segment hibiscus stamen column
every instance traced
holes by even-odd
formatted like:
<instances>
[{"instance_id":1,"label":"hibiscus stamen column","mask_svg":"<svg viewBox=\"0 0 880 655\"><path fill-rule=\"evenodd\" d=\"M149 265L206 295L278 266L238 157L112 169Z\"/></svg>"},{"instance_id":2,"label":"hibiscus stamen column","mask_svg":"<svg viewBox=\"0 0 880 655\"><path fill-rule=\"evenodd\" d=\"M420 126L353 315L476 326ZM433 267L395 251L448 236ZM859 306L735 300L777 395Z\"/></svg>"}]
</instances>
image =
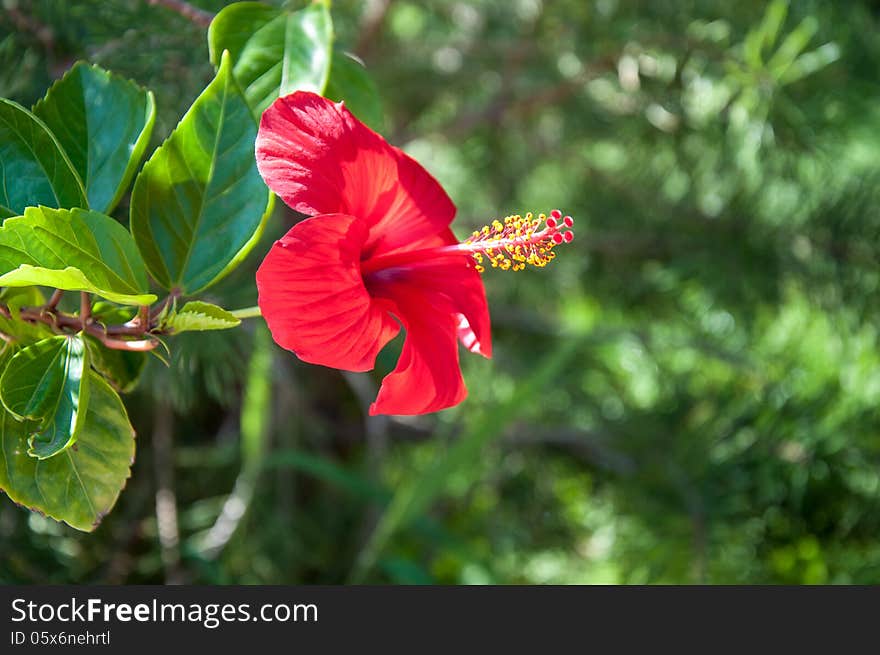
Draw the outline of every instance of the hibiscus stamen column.
<instances>
[{"instance_id":1,"label":"hibiscus stamen column","mask_svg":"<svg viewBox=\"0 0 880 655\"><path fill-rule=\"evenodd\" d=\"M571 216L563 216L560 210L554 208L549 217L541 212L537 217L530 212L525 215L510 215L501 220L495 220L481 229L473 232L471 236L463 242L455 245L427 248L374 257L361 262L362 275L369 275L384 269L391 269L456 255L467 255L473 258L476 270L481 273L485 271L486 261L494 268L517 271L525 269L527 265L544 268L557 254L552 250L558 245L571 242L574 238L573 227L574 222Z\"/></svg>"},{"instance_id":2,"label":"hibiscus stamen column","mask_svg":"<svg viewBox=\"0 0 880 655\"><path fill-rule=\"evenodd\" d=\"M502 221L497 220L475 232L464 243L460 249L471 253L476 263L476 268L480 273L486 269L483 265L486 258L493 268L516 271L523 270L527 264L542 268L555 258L554 247L563 243L569 243L574 239L573 226L574 222L571 216L563 216L560 210L554 209L549 217L540 213L537 218L530 212L524 217L517 215L509 215Z\"/></svg>"}]
</instances>

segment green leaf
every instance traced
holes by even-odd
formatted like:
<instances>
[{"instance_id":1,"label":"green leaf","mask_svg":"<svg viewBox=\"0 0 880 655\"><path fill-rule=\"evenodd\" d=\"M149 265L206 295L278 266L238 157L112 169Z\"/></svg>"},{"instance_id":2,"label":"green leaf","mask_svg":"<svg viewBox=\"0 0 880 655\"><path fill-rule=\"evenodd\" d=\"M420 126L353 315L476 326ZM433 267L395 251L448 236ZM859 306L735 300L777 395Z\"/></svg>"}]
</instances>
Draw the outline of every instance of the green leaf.
<instances>
[{"instance_id":1,"label":"green leaf","mask_svg":"<svg viewBox=\"0 0 880 655\"><path fill-rule=\"evenodd\" d=\"M257 128L246 102L232 75L229 57L225 55L216 77L198 98L170 136L148 161L135 183L131 204L131 229L136 243L153 277L165 288L191 294L210 286L238 264L255 244L271 209L270 196L256 168L254 150Z\"/></svg>"},{"instance_id":2,"label":"green leaf","mask_svg":"<svg viewBox=\"0 0 880 655\"><path fill-rule=\"evenodd\" d=\"M45 295L36 287L21 287L19 288L10 287L0 290L0 302L6 305L11 309L17 310L25 306L38 306L45 303Z\"/></svg>"},{"instance_id":3,"label":"green leaf","mask_svg":"<svg viewBox=\"0 0 880 655\"><path fill-rule=\"evenodd\" d=\"M767 68L775 78L780 79L784 76L800 54L804 51L818 30L820 24L814 17L808 16L790 33L786 37L777 50L767 63Z\"/></svg>"},{"instance_id":4,"label":"green leaf","mask_svg":"<svg viewBox=\"0 0 880 655\"><path fill-rule=\"evenodd\" d=\"M163 323L161 328L176 333L191 331L220 330L234 328L242 322L228 311L210 303L198 301L189 301L179 311L171 313Z\"/></svg>"},{"instance_id":5,"label":"green leaf","mask_svg":"<svg viewBox=\"0 0 880 655\"><path fill-rule=\"evenodd\" d=\"M323 93L327 83L331 65L333 30L329 9L325 3L313 3L296 12L284 12L256 2L243 2L230 5L219 12L210 25L208 34L211 62L219 66L222 51L227 50L235 63L234 75L243 87L248 103L259 116L277 97L299 90Z\"/></svg>"},{"instance_id":6,"label":"green leaf","mask_svg":"<svg viewBox=\"0 0 880 655\"><path fill-rule=\"evenodd\" d=\"M28 455L44 460L55 455L74 444L82 429L89 398L89 357L83 341L79 336L54 336L19 350L10 360L0 378L0 402L18 420L37 420L41 422L28 441Z\"/></svg>"},{"instance_id":7,"label":"green leaf","mask_svg":"<svg viewBox=\"0 0 880 655\"><path fill-rule=\"evenodd\" d=\"M818 48L800 55L793 63L780 77L780 83L789 84L813 74L837 61L841 56L840 46L833 42L829 42Z\"/></svg>"},{"instance_id":8,"label":"green leaf","mask_svg":"<svg viewBox=\"0 0 880 655\"><path fill-rule=\"evenodd\" d=\"M333 54L333 61L330 76L325 93L326 97L335 101L344 101L348 109L362 121L377 130L382 130L384 114L380 95L377 87L361 62L355 56L336 49Z\"/></svg>"},{"instance_id":9,"label":"green leaf","mask_svg":"<svg viewBox=\"0 0 880 655\"><path fill-rule=\"evenodd\" d=\"M79 62L52 86L45 97L34 106L34 114L43 120L52 131L67 154L84 184L89 206L107 214L116 206L128 187L148 145L156 114L153 94L130 81L93 66Z\"/></svg>"},{"instance_id":10,"label":"green leaf","mask_svg":"<svg viewBox=\"0 0 880 655\"><path fill-rule=\"evenodd\" d=\"M52 330L44 323L32 323L20 320L19 315L20 308L25 306L36 307L45 304L45 297L38 287L7 287L0 290L0 303L5 304L12 314L10 318L0 315L0 334L4 335L7 345L11 345L15 348L30 344L53 335ZM11 348L7 348L4 352L8 352Z\"/></svg>"},{"instance_id":11,"label":"green leaf","mask_svg":"<svg viewBox=\"0 0 880 655\"><path fill-rule=\"evenodd\" d=\"M26 207L40 204L53 207L63 208L88 206L83 185L69 159L55 137L43 122L23 107L12 101L0 98L0 218L17 215L23 212Z\"/></svg>"},{"instance_id":12,"label":"green leaf","mask_svg":"<svg viewBox=\"0 0 880 655\"><path fill-rule=\"evenodd\" d=\"M97 212L79 209L67 210L56 210L45 207L26 208L24 216L5 219L0 230L0 287L44 286L73 291L87 291L122 304L151 304L157 297L148 293L148 281L144 265L128 231L113 219Z\"/></svg>"},{"instance_id":13,"label":"green leaf","mask_svg":"<svg viewBox=\"0 0 880 655\"><path fill-rule=\"evenodd\" d=\"M113 388L122 393L130 392L136 387L147 361L147 353L111 349L104 346L95 338L91 336L86 336L85 340L89 350L92 366L106 378Z\"/></svg>"},{"instance_id":14,"label":"green leaf","mask_svg":"<svg viewBox=\"0 0 880 655\"><path fill-rule=\"evenodd\" d=\"M745 61L754 71L762 68L763 50L771 48L776 41L780 30L788 12L789 0L773 0L767 6L761 23L748 32L743 44L743 53Z\"/></svg>"},{"instance_id":15,"label":"green leaf","mask_svg":"<svg viewBox=\"0 0 880 655\"><path fill-rule=\"evenodd\" d=\"M0 487L13 501L34 511L40 512L82 531L92 531L112 508L129 476L135 450L134 432L129 422L125 408L116 392L97 374L91 373L90 380L91 395L83 429L76 444L51 459L39 460L27 455L27 424L17 422L9 413L0 412Z\"/></svg>"},{"instance_id":16,"label":"green leaf","mask_svg":"<svg viewBox=\"0 0 880 655\"><path fill-rule=\"evenodd\" d=\"M127 322L137 315L137 308L130 306L121 306L100 300L93 303L92 308L92 319L105 325L123 323Z\"/></svg>"}]
</instances>

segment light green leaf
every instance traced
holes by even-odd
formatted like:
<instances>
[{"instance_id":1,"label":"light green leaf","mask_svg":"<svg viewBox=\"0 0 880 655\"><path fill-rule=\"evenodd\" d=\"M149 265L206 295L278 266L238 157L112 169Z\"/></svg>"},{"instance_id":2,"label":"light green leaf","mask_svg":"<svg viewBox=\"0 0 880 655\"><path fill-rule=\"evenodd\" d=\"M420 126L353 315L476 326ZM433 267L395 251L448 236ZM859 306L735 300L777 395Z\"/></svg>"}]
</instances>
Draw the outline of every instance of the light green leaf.
<instances>
[{"instance_id":1,"label":"light green leaf","mask_svg":"<svg viewBox=\"0 0 880 655\"><path fill-rule=\"evenodd\" d=\"M256 2L242 2L230 5L219 12L211 24L208 34L210 55L215 66L219 65L222 51L228 50L235 64L234 73L255 113L259 116L277 97L299 90L323 93L327 83L331 65L333 30L329 9L325 3L313 3L296 12L284 12Z\"/></svg>"},{"instance_id":2,"label":"light green leaf","mask_svg":"<svg viewBox=\"0 0 880 655\"><path fill-rule=\"evenodd\" d=\"M780 84L790 84L815 73L837 61L841 56L841 49L837 43L829 42L814 50L801 54L780 77Z\"/></svg>"},{"instance_id":3,"label":"light green leaf","mask_svg":"<svg viewBox=\"0 0 880 655\"><path fill-rule=\"evenodd\" d=\"M19 288L7 287L0 290L0 303L5 304L10 311L10 318L0 315L0 331L7 342L7 346L15 348L30 344L53 335L52 331L45 323L32 323L20 320L20 309L25 306L36 307L45 304L45 297L38 287L23 287ZM4 353L12 350L7 347Z\"/></svg>"},{"instance_id":4,"label":"light green leaf","mask_svg":"<svg viewBox=\"0 0 880 655\"><path fill-rule=\"evenodd\" d=\"M136 387L147 361L147 353L112 349L105 347L98 340L91 336L86 336L85 340L90 353L91 365L106 378L113 388L122 393L130 392Z\"/></svg>"},{"instance_id":5,"label":"light green leaf","mask_svg":"<svg viewBox=\"0 0 880 655\"><path fill-rule=\"evenodd\" d=\"M772 0L767 6L761 23L748 33L743 44L743 50L744 58L749 67L755 70L762 68L763 56L763 51L772 47L776 41L783 23L787 15L789 6L789 0Z\"/></svg>"},{"instance_id":6,"label":"light green leaf","mask_svg":"<svg viewBox=\"0 0 880 655\"><path fill-rule=\"evenodd\" d=\"M190 331L220 330L234 328L242 322L228 311L210 303L198 301L189 301L178 311L172 312L162 324L162 329L175 333Z\"/></svg>"},{"instance_id":7,"label":"light green leaf","mask_svg":"<svg viewBox=\"0 0 880 655\"><path fill-rule=\"evenodd\" d=\"M0 379L0 402L18 420L36 420L40 422L28 441L28 454L39 459L45 459L56 455L72 445L78 437L83 425L89 397L89 357L83 341L79 336L54 336L19 350L9 361Z\"/></svg>"},{"instance_id":8,"label":"light green leaf","mask_svg":"<svg viewBox=\"0 0 880 655\"><path fill-rule=\"evenodd\" d=\"M23 107L12 101L0 98L0 218L17 215L23 212L26 207L39 204L63 208L88 206L83 185L69 159L55 137L44 123Z\"/></svg>"},{"instance_id":9,"label":"light green leaf","mask_svg":"<svg viewBox=\"0 0 880 655\"><path fill-rule=\"evenodd\" d=\"M333 53L333 61L330 76L325 93L326 97L335 101L344 101L348 109L361 120L376 130L381 130L383 126L383 109L380 95L377 87L361 62L354 56L336 49Z\"/></svg>"},{"instance_id":10,"label":"light green leaf","mask_svg":"<svg viewBox=\"0 0 880 655\"><path fill-rule=\"evenodd\" d=\"M38 287L28 287L12 288L8 287L0 290L0 303L4 304L11 309L16 311L22 307L29 306L33 307L41 305L45 303L45 296Z\"/></svg>"},{"instance_id":11,"label":"light green leaf","mask_svg":"<svg viewBox=\"0 0 880 655\"><path fill-rule=\"evenodd\" d=\"M793 30L786 37L767 64L767 68L773 76L779 80L783 78L797 58L806 48L818 30L819 24L816 18L808 16Z\"/></svg>"},{"instance_id":12,"label":"light green leaf","mask_svg":"<svg viewBox=\"0 0 880 655\"><path fill-rule=\"evenodd\" d=\"M84 184L90 207L107 214L116 206L128 187L148 145L156 114L153 94L130 81L93 66L79 62L52 86L45 97L34 108L34 114L43 120L52 131L67 154Z\"/></svg>"},{"instance_id":13,"label":"light green leaf","mask_svg":"<svg viewBox=\"0 0 880 655\"><path fill-rule=\"evenodd\" d=\"M68 210L56 210L43 207L26 208L24 216L7 218L0 229L0 287L44 286L73 291L87 291L121 304L150 304L156 300L156 296L148 293L148 282L144 265L130 235L125 228L111 218L97 212L78 209Z\"/></svg>"},{"instance_id":14,"label":"light green leaf","mask_svg":"<svg viewBox=\"0 0 880 655\"><path fill-rule=\"evenodd\" d=\"M269 194L257 170L254 155L256 125L245 100L231 73L231 62L226 54L217 75L195 102L171 135L149 160L135 182L131 205L131 229L136 243L152 275L164 288L190 294L210 286L238 264L256 243L272 205Z\"/></svg>"},{"instance_id":15,"label":"light green leaf","mask_svg":"<svg viewBox=\"0 0 880 655\"><path fill-rule=\"evenodd\" d=\"M90 378L91 395L83 429L77 443L57 456L46 460L39 460L27 455L27 424L17 422L8 412L0 412L0 487L13 501L34 511L40 512L82 531L92 531L112 508L129 476L135 450L134 432L129 422L125 408L116 392L97 374L91 373Z\"/></svg>"}]
</instances>

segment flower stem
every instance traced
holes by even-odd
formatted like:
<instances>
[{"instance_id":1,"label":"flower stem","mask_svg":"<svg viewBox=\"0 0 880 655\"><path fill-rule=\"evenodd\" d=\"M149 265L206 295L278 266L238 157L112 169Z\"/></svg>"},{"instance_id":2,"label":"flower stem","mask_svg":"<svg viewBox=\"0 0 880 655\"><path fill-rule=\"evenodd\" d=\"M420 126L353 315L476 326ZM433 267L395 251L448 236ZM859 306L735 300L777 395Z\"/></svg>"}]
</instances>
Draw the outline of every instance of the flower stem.
<instances>
[{"instance_id":1,"label":"flower stem","mask_svg":"<svg viewBox=\"0 0 880 655\"><path fill-rule=\"evenodd\" d=\"M246 308L231 311L230 313L236 318L241 319L254 318L262 316L261 311L259 306L254 306Z\"/></svg>"}]
</instances>

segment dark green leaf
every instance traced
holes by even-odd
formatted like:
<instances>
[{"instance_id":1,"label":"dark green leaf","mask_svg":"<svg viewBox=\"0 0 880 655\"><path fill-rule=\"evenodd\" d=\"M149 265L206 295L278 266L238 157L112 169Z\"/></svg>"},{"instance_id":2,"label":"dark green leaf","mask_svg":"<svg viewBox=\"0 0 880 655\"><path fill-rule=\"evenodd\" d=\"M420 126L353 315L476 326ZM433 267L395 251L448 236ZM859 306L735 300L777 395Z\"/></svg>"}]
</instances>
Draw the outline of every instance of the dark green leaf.
<instances>
[{"instance_id":1,"label":"dark green leaf","mask_svg":"<svg viewBox=\"0 0 880 655\"><path fill-rule=\"evenodd\" d=\"M83 185L70 161L55 137L44 123L27 110L14 102L0 98L0 219L22 213L26 207L40 204L53 207L88 207Z\"/></svg>"},{"instance_id":2,"label":"dark green leaf","mask_svg":"<svg viewBox=\"0 0 880 655\"><path fill-rule=\"evenodd\" d=\"M144 265L128 231L113 219L97 212L78 209L68 210L55 210L44 207L32 207L25 210L24 216L6 219L0 229L0 286L45 286L59 289L88 291L122 304L150 304L157 299L154 295L147 293L148 282Z\"/></svg>"},{"instance_id":3,"label":"dark green leaf","mask_svg":"<svg viewBox=\"0 0 880 655\"><path fill-rule=\"evenodd\" d=\"M128 187L148 144L155 118L154 95L130 81L93 66L79 62L60 80L52 86L45 97L34 108L34 114L43 120L52 131L67 154L84 184L90 207L107 214L115 207Z\"/></svg>"},{"instance_id":4,"label":"dark green leaf","mask_svg":"<svg viewBox=\"0 0 880 655\"><path fill-rule=\"evenodd\" d=\"M89 357L83 341L79 336L54 336L19 350L10 360L0 378L0 398L5 408L19 420L35 420L40 422L28 441L28 454L39 459L45 459L56 455L73 444L79 436L84 422L89 396Z\"/></svg>"},{"instance_id":5,"label":"dark green leaf","mask_svg":"<svg viewBox=\"0 0 880 655\"><path fill-rule=\"evenodd\" d=\"M209 46L212 62L218 67L222 51L228 50L235 64L233 73L243 88L249 104L258 116L278 97L300 89L323 94L329 76L332 52L333 30L329 9L325 3L313 3L296 12L286 12L270 8L261 3L243 2L229 5L215 17L209 29Z\"/></svg>"},{"instance_id":6,"label":"dark green leaf","mask_svg":"<svg viewBox=\"0 0 880 655\"><path fill-rule=\"evenodd\" d=\"M344 101L348 109L361 120L376 130L381 130L383 126L383 109L380 95L375 84L362 63L354 56L336 49L333 53L333 61L330 75L325 93L326 97L335 101Z\"/></svg>"},{"instance_id":7,"label":"dark green leaf","mask_svg":"<svg viewBox=\"0 0 880 655\"><path fill-rule=\"evenodd\" d=\"M171 135L149 160L135 183L131 207L131 229L138 247L152 275L163 287L191 294L208 287L237 265L256 243L271 206L271 198L257 170L254 155L256 124L232 74L230 60L226 54L215 78L199 97Z\"/></svg>"},{"instance_id":8,"label":"dark green leaf","mask_svg":"<svg viewBox=\"0 0 880 655\"><path fill-rule=\"evenodd\" d=\"M10 414L0 411L0 488L14 501L34 511L38 511L80 530L92 531L112 508L129 476L135 450L134 432L129 422L125 408L116 392L97 374L91 373L90 378L91 395L84 426L77 443L57 456L47 460L38 460L27 455L27 425L16 421Z\"/></svg>"}]
</instances>

